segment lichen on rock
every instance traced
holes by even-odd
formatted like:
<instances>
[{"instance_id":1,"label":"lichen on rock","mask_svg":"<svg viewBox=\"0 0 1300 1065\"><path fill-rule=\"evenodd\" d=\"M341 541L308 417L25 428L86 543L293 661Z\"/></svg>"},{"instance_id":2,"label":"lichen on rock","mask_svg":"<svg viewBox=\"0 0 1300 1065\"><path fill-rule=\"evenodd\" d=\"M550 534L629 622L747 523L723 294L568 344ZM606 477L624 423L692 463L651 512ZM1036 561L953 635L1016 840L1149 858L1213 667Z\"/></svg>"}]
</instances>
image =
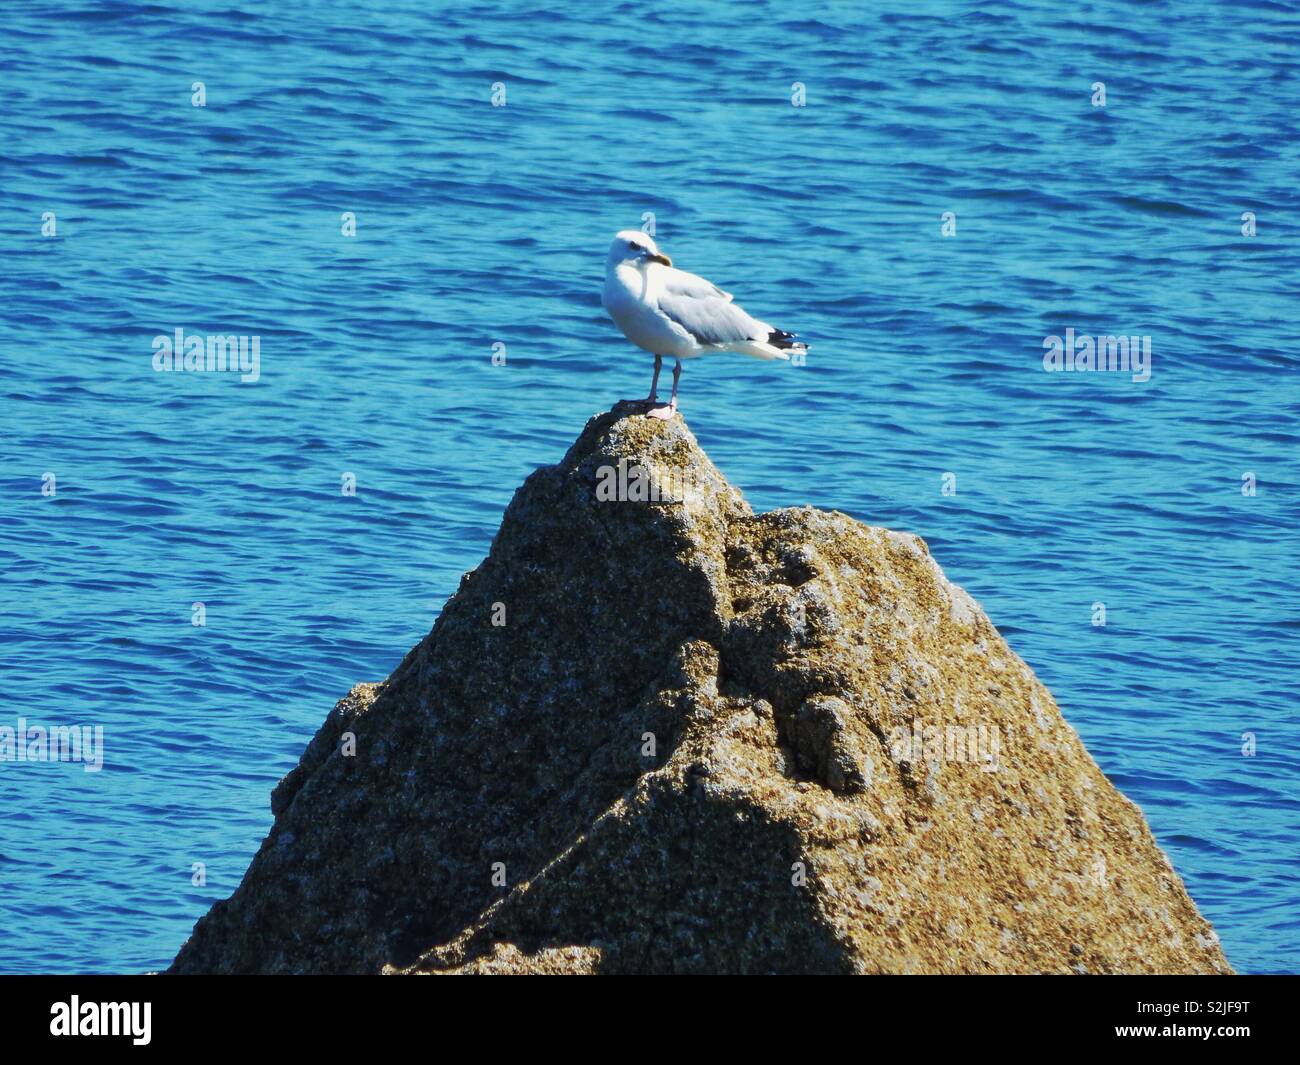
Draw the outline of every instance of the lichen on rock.
<instances>
[{"instance_id":1,"label":"lichen on rock","mask_svg":"<svg viewBox=\"0 0 1300 1065\"><path fill-rule=\"evenodd\" d=\"M1135 807L1101 773L1047 691L964 591L948 582L921 539L804 506L755 515L681 422L648 420L621 406L592 419L559 464L535 471L514 495L486 559L464 579L430 632L381 685L359 685L341 701L271 799L276 821L236 892L200 920L170 972L611 973L615 972L1104 973L1231 971L1216 941Z\"/></svg>"}]
</instances>

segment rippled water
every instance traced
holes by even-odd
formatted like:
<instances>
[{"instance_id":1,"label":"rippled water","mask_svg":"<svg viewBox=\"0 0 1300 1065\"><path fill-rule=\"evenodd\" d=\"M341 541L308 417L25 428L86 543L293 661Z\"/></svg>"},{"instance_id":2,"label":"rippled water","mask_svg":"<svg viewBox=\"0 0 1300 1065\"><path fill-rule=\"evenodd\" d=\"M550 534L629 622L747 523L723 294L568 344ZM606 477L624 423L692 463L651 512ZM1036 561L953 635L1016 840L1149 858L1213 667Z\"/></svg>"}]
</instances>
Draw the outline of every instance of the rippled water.
<instances>
[{"instance_id":1,"label":"rippled water","mask_svg":"<svg viewBox=\"0 0 1300 1065\"><path fill-rule=\"evenodd\" d=\"M202 911L232 891L269 824L268 792L351 683L386 676L486 548L515 485L534 467L557 459L591 413L647 388L650 363L608 323L598 299L609 236L652 212L663 249L815 347L803 368L725 357L686 365L683 413L716 462L759 508L808 502L921 535L1053 690L1107 774L1139 804L1240 970L1293 972L1298 966L1297 477L1297 115L1300 14L1279 3L1054 4L741 4L499 5L256 3L72 3L4 5L0 57L0 455L3 677L14 720L104 726L107 764L98 774L76 765L0 765L0 971L153 969L165 965ZM152 371L153 337L175 331L260 336L260 379ZM1064 332L1150 335L1153 376L1043 372L1043 337Z\"/></svg>"}]
</instances>

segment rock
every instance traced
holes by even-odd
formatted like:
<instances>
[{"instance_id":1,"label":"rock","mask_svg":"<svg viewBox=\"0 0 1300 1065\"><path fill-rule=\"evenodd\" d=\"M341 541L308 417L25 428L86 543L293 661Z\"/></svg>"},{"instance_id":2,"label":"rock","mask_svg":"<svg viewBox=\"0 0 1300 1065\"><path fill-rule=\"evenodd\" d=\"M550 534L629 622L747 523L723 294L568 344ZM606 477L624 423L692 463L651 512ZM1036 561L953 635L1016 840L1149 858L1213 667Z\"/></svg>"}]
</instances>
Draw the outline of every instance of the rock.
<instances>
[{"instance_id":1,"label":"rock","mask_svg":"<svg viewBox=\"0 0 1300 1065\"><path fill-rule=\"evenodd\" d=\"M359 685L341 701L271 798L275 823L236 892L201 919L168 971L341 973L658 972L1228 973L1225 956L1135 807L1100 772L1050 696L966 593L948 582L920 539L803 506L756 515L708 459L684 424L636 417L623 405L592 419L560 463L532 473L510 503L486 560L464 578L431 631L381 685Z\"/></svg>"},{"instance_id":2,"label":"rock","mask_svg":"<svg viewBox=\"0 0 1300 1065\"><path fill-rule=\"evenodd\" d=\"M831 790L838 793L862 791L866 784L868 759L862 754L855 735L848 723L853 713L846 703L832 696L818 696L804 701L791 719L795 746L800 764Z\"/></svg>"}]
</instances>

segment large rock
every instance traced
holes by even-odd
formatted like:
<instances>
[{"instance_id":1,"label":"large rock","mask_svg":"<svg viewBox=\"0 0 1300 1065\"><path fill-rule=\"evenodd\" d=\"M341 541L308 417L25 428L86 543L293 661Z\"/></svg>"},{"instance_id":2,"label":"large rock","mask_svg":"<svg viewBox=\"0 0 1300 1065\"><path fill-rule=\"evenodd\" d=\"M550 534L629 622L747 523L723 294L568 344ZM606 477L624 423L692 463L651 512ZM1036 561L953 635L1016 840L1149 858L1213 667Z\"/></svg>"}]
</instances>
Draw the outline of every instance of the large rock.
<instances>
[{"instance_id":1,"label":"large rock","mask_svg":"<svg viewBox=\"0 0 1300 1065\"><path fill-rule=\"evenodd\" d=\"M486 560L465 578L431 631L382 685L360 685L341 701L271 799L276 822L235 894L200 920L170 972L1230 972L1216 940L1134 806L1100 772L1046 690L963 590L948 582L920 539L802 506L757 516L706 457L685 425L644 419L621 407L592 419L559 465L538 469L515 494Z\"/></svg>"}]
</instances>

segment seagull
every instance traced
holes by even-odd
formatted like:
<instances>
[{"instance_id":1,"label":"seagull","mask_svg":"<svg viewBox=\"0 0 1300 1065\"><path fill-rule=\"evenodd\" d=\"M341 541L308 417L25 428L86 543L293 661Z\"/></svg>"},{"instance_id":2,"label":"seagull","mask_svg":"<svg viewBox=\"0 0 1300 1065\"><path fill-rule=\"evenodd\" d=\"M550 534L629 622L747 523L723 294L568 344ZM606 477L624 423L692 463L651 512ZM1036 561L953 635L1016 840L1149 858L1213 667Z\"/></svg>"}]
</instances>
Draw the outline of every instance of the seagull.
<instances>
[{"instance_id":1,"label":"seagull","mask_svg":"<svg viewBox=\"0 0 1300 1065\"><path fill-rule=\"evenodd\" d=\"M617 233L608 250L602 304L629 340L656 357L646 415L665 420L675 417L681 360L717 352L734 352L765 360L789 359L791 353L806 353L808 345L794 340L795 334L779 330L748 315L729 294L702 277L673 267L671 259L660 252L653 238L639 230L624 230ZM675 358L671 398L666 406L657 400L657 386L664 356Z\"/></svg>"}]
</instances>

